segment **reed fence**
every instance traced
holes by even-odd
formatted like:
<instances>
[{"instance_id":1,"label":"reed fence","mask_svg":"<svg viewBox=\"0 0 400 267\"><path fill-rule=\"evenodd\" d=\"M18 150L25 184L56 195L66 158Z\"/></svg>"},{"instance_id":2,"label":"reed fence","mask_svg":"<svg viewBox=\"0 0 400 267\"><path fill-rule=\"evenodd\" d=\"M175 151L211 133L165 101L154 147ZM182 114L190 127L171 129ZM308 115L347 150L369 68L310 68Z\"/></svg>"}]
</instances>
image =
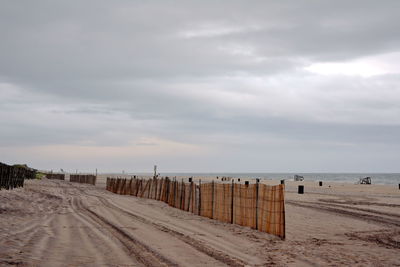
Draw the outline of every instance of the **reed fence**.
<instances>
[{"instance_id":1,"label":"reed fence","mask_svg":"<svg viewBox=\"0 0 400 267\"><path fill-rule=\"evenodd\" d=\"M114 193L124 195L132 195L137 197L148 198L162 201L173 207L190 212L194 214L218 220L224 222L246 226L281 237L283 240L285 237L285 216L284 193L284 185L270 186L258 183L248 185L232 183L202 183L197 184L193 182L188 183L172 180L166 177L159 179L155 178L146 180L135 178L131 179L111 178L107 178L106 189Z\"/></svg>"},{"instance_id":2,"label":"reed fence","mask_svg":"<svg viewBox=\"0 0 400 267\"><path fill-rule=\"evenodd\" d=\"M23 187L25 178L26 179L34 179L36 174L36 171L28 169L23 167L17 166L12 166L2 163L0 163L0 191L2 188L8 190L13 189L19 187Z\"/></svg>"},{"instance_id":3,"label":"reed fence","mask_svg":"<svg viewBox=\"0 0 400 267\"><path fill-rule=\"evenodd\" d=\"M96 178L98 178L94 175L87 175L75 174L71 174L70 177L70 182L86 183L89 184L95 185L96 183Z\"/></svg>"},{"instance_id":4,"label":"reed fence","mask_svg":"<svg viewBox=\"0 0 400 267\"><path fill-rule=\"evenodd\" d=\"M59 174L51 173L47 173L46 176L47 179L54 179L61 180L65 180L65 174Z\"/></svg>"}]
</instances>

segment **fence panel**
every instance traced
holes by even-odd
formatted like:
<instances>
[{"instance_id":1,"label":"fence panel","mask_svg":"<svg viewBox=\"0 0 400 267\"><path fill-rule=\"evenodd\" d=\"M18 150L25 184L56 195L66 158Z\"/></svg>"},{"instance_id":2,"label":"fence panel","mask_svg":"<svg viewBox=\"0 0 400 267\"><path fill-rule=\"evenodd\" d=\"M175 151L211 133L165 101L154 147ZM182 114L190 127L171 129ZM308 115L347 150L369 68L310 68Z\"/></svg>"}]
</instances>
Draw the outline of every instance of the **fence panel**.
<instances>
[{"instance_id":1,"label":"fence panel","mask_svg":"<svg viewBox=\"0 0 400 267\"><path fill-rule=\"evenodd\" d=\"M123 179L107 178L107 182L106 186L107 190L120 194L126 194L163 201L169 205L199 215L228 223L233 223L249 227L285 238L285 217L284 194L284 185L270 186L259 184L244 185L240 184L224 184L212 183L200 184L179 182L175 180L165 179Z\"/></svg>"},{"instance_id":2,"label":"fence panel","mask_svg":"<svg viewBox=\"0 0 400 267\"><path fill-rule=\"evenodd\" d=\"M249 185L236 184L234 187L234 223L244 226L248 226L256 229L256 185L253 184Z\"/></svg>"},{"instance_id":3,"label":"fence panel","mask_svg":"<svg viewBox=\"0 0 400 267\"><path fill-rule=\"evenodd\" d=\"M89 184L95 185L96 181L96 176L94 175L85 175L75 174L71 174L70 177L70 182L86 183Z\"/></svg>"},{"instance_id":4,"label":"fence panel","mask_svg":"<svg viewBox=\"0 0 400 267\"><path fill-rule=\"evenodd\" d=\"M259 192L258 205L259 209L258 224L259 231L263 231L285 238L285 216L284 193L284 185L272 186L262 185L261 184L259 188Z\"/></svg>"},{"instance_id":5,"label":"fence panel","mask_svg":"<svg viewBox=\"0 0 400 267\"><path fill-rule=\"evenodd\" d=\"M8 189L6 190L13 189L19 187L23 187L25 178L26 179L35 179L36 175L36 170L31 169L26 166L17 165L11 166L6 164L0 163L0 191L3 187L3 189Z\"/></svg>"},{"instance_id":6,"label":"fence panel","mask_svg":"<svg viewBox=\"0 0 400 267\"><path fill-rule=\"evenodd\" d=\"M54 179L61 180L65 180L65 174L48 173L47 173L46 176L47 179Z\"/></svg>"},{"instance_id":7,"label":"fence panel","mask_svg":"<svg viewBox=\"0 0 400 267\"><path fill-rule=\"evenodd\" d=\"M200 207L200 215L205 217L212 218L213 214L213 184L209 183L205 184L201 184L200 187Z\"/></svg>"},{"instance_id":8,"label":"fence panel","mask_svg":"<svg viewBox=\"0 0 400 267\"><path fill-rule=\"evenodd\" d=\"M232 185L230 184L215 184L214 187L214 197L213 218L215 219L224 222L231 222L232 202L232 189L231 191Z\"/></svg>"}]
</instances>

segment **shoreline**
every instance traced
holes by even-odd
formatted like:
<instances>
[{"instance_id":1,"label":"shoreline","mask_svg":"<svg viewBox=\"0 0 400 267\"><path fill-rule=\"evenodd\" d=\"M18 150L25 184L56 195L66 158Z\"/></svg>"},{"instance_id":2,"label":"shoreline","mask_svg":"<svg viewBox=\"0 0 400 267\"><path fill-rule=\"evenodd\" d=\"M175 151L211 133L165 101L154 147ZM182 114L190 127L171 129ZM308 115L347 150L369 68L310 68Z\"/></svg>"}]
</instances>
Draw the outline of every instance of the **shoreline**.
<instances>
[{"instance_id":1,"label":"shoreline","mask_svg":"<svg viewBox=\"0 0 400 267\"><path fill-rule=\"evenodd\" d=\"M258 178L262 180L278 180L293 181L293 176L297 174L305 177L305 181L312 181L316 182L320 181L327 182L335 182L340 183L357 184L360 178L371 177L373 185L396 185L400 184L400 173L355 173L316 173L300 173L302 172L294 173L242 173L189 173L183 172L181 173L172 172L168 173L159 173L160 176L166 177L178 177L178 179L192 177L206 177L207 179L219 177L228 177L244 179L254 179ZM123 173L102 172L97 174L102 176L107 175L111 177L127 177L136 175L142 177L152 177L154 174L149 172ZM70 175L75 173L66 173ZM94 173L87 172L87 173L94 174ZM82 172L83 175L86 172Z\"/></svg>"},{"instance_id":2,"label":"shoreline","mask_svg":"<svg viewBox=\"0 0 400 267\"><path fill-rule=\"evenodd\" d=\"M363 184L354 184L346 182L326 181L322 181L323 185L319 187L319 181L306 180L302 181L295 181L285 180L285 192L297 192L297 187L300 185L304 185L304 193L338 194L347 194L345 193L354 194L378 194L400 196L400 189L397 184L390 185L384 184L373 184L369 185ZM194 176L193 181L197 183L201 180L201 182L209 182L213 181L216 182L229 183L232 181L222 181L220 176L218 180L216 177L207 176L209 177ZM104 186L106 177L110 177L131 178L131 175L108 175L100 174L98 177L97 183ZM280 180L261 179L259 182L267 185L275 185L280 184ZM233 178L235 183L239 183L244 184L244 181L248 181L251 183L255 183L257 178L240 178L240 183L237 178ZM176 176L177 180L182 180L188 182L188 176ZM153 177L149 175L150 176L138 176L146 179L150 179Z\"/></svg>"}]
</instances>

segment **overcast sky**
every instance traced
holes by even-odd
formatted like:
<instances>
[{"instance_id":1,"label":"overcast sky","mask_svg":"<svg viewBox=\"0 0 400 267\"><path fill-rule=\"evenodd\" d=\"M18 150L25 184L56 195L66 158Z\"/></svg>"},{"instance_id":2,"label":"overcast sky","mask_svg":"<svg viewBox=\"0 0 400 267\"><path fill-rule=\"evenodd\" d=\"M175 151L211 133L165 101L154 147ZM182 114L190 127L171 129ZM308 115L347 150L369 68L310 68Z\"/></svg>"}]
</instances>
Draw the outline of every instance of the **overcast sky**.
<instances>
[{"instance_id":1,"label":"overcast sky","mask_svg":"<svg viewBox=\"0 0 400 267\"><path fill-rule=\"evenodd\" d=\"M400 172L400 1L299 1L70 1L20 1L2 0L0 6L0 161L7 163L26 163L40 169L93 171L96 167L101 171L150 172L155 163L161 172L377 172Z\"/></svg>"}]
</instances>

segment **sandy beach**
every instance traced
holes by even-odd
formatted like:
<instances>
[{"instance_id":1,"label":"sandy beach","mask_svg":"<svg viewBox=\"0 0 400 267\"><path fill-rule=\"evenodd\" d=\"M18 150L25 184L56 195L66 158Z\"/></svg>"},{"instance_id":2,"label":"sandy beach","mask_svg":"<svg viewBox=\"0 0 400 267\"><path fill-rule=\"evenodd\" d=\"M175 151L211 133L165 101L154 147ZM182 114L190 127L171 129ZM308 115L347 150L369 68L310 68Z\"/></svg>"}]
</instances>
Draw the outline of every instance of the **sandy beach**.
<instances>
[{"instance_id":1,"label":"sandy beach","mask_svg":"<svg viewBox=\"0 0 400 267\"><path fill-rule=\"evenodd\" d=\"M359 185L324 182L322 188L314 181L296 182L286 181L286 239L282 240L277 237L245 227L223 223L178 210L158 201L114 194L105 190L105 175L100 175L96 186L47 179L26 181L25 187L10 191L0 190L0 265L36 266L247 266L400 266L400 191L396 185ZM297 187L300 183L306 187L303 195L297 194ZM261 182L276 185L280 182L270 180Z\"/></svg>"},{"instance_id":2,"label":"sandy beach","mask_svg":"<svg viewBox=\"0 0 400 267\"><path fill-rule=\"evenodd\" d=\"M400 266L400 0L306 1L105 1L10 1L0 1L0 197L0 267L17 266L59 267L196 266Z\"/></svg>"}]
</instances>

